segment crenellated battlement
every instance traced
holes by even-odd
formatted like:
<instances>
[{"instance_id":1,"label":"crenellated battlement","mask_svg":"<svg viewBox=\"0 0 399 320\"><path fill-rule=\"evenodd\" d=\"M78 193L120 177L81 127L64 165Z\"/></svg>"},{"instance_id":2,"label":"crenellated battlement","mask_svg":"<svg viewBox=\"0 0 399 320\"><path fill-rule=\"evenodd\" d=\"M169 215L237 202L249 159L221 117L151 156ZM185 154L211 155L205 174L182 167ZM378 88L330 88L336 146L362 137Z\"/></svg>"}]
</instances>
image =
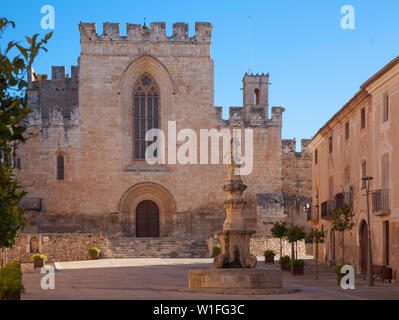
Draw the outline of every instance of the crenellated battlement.
<instances>
[{"instance_id":1,"label":"crenellated battlement","mask_svg":"<svg viewBox=\"0 0 399 320\"><path fill-rule=\"evenodd\" d=\"M282 142L282 149L283 157L288 158L302 158L305 156L311 155L311 151L308 145L310 143L311 139L301 139L301 151L299 152L296 151L296 145L297 143L295 138L293 139L283 139Z\"/></svg>"},{"instance_id":2,"label":"crenellated battlement","mask_svg":"<svg viewBox=\"0 0 399 320\"><path fill-rule=\"evenodd\" d=\"M222 107L218 106L217 108L215 105L217 119L219 123L228 126L243 126L247 127L268 126L282 126L282 113L286 110L282 107L272 107L271 118L269 119L265 118L265 107L257 106L245 107L229 107L229 118L225 120L222 117Z\"/></svg>"},{"instance_id":3,"label":"crenellated battlement","mask_svg":"<svg viewBox=\"0 0 399 320\"><path fill-rule=\"evenodd\" d=\"M185 23L173 23L173 32L171 36L166 36L166 27L165 22L154 22L150 23L150 28L145 24L143 25L126 23L126 36L122 36L120 33L120 23L103 22L103 33L99 35L96 29L96 23L85 23L81 22L79 25L80 35L81 42L100 41L132 41L143 42L150 41L157 42L162 41L175 42L184 41L194 43L211 43L212 25L208 22L195 22L195 34L191 38L189 35L189 26Z\"/></svg>"},{"instance_id":4,"label":"crenellated battlement","mask_svg":"<svg viewBox=\"0 0 399 320\"><path fill-rule=\"evenodd\" d=\"M79 81L79 66L72 66L70 75L65 73L65 66L51 66L51 79L48 79L48 74L36 74L32 69L28 71L28 105L31 107L33 112L29 114L28 119L31 126L51 127L52 126L77 126L79 119L78 89Z\"/></svg>"},{"instance_id":5,"label":"crenellated battlement","mask_svg":"<svg viewBox=\"0 0 399 320\"><path fill-rule=\"evenodd\" d=\"M28 87L31 89L35 87L40 86L44 84L49 84L49 81L53 82L57 82L59 84L60 81L78 82L79 76L79 66L71 66L70 74L66 74L65 70L65 66L51 66L51 79L49 80L47 74L38 74L34 72L32 67L28 72Z\"/></svg>"}]
</instances>

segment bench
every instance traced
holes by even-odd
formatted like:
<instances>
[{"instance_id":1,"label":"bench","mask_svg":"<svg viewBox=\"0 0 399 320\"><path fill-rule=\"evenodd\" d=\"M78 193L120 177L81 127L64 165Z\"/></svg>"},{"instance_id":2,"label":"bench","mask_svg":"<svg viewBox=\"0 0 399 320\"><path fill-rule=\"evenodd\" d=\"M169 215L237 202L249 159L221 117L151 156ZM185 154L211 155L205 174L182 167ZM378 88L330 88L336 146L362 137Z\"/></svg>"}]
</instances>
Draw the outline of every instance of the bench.
<instances>
[{"instance_id":1,"label":"bench","mask_svg":"<svg viewBox=\"0 0 399 320\"><path fill-rule=\"evenodd\" d=\"M376 280L382 280L384 283L386 279L387 280L390 282L392 278L392 268L386 267L388 266L383 266L373 265L373 278Z\"/></svg>"}]
</instances>

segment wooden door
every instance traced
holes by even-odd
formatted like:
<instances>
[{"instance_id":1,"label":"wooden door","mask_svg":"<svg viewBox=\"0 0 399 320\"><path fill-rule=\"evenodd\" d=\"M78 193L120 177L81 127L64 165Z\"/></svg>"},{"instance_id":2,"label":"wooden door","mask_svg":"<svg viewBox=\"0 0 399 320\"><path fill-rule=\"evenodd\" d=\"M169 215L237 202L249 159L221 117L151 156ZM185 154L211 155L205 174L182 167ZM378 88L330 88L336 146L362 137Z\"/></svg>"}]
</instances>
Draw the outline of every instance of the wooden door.
<instances>
[{"instance_id":1,"label":"wooden door","mask_svg":"<svg viewBox=\"0 0 399 320\"><path fill-rule=\"evenodd\" d=\"M368 249L368 232L367 223L365 222L363 222L361 232L361 257L362 273L366 274L367 272Z\"/></svg>"},{"instance_id":2,"label":"wooden door","mask_svg":"<svg viewBox=\"0 0 399 320\"><path fill-rule=\"evenodd\" d=\"M157 205L151 201L147 200L142 202L137 206L136 211L136 237L159 237L159 209Z\"/></svg>"},{"instance_id":3,"label":"wooden door","mask_svg":"<svg viewBox=\"0 0 399 320\"><path fill-rule=\"evenodd\" d=\"M390 238L389 231L389 221L385 221L384 224L384 238L385 236L384 243L384 264L388 266L390 263L390 245L389 236Z\"/></svg>"}]
</instances>

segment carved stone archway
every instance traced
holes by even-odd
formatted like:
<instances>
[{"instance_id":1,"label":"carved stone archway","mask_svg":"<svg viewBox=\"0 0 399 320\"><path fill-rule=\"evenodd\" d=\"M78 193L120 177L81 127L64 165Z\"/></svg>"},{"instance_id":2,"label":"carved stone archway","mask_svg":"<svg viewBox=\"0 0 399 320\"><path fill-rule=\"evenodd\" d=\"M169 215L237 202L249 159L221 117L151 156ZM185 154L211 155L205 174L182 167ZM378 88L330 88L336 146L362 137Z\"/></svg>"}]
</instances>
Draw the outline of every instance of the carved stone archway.
<instances>
[{"instance_id":1,"label":"carved stone archway","mask_svg":"<svg viewBox=\"0 0 399 320\"><path fill-rule=\"evenodd\" d=\"M125 235L136 236L136 207L142 202L148 200L153 202L159 207L159 237L166 237L172 233L173 229L173 217L176 211L175 201L171 193L164 187L157 183L151 182L143 182L134 185L125 192L122 197L119 204L119 211L121 214L123 226L123 234Z\"/></svg>"}]
</instances>

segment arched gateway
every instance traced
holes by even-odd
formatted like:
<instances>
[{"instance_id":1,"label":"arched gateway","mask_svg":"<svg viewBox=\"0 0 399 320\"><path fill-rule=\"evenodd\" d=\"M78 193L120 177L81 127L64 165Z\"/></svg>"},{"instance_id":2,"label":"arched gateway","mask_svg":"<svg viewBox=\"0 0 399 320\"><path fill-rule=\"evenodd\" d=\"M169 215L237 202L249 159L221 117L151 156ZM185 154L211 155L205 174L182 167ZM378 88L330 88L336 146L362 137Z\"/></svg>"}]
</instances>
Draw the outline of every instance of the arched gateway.
<instances>
[{"instance_id":1,"label":"arched gateway","mask_svg":"<svg viewBox=\"0 0 399 320\"><path fill-rule=\"evenodd\" d=\"M163 237L170 236L173 230L173 216L176 210L175 202L170 192L164 187L159 184L152 182L144 182L133 185L123 195L119 204L119 211L122 215L123 227L123 234L138 237Z\"/></svg>"}]
</instances>

